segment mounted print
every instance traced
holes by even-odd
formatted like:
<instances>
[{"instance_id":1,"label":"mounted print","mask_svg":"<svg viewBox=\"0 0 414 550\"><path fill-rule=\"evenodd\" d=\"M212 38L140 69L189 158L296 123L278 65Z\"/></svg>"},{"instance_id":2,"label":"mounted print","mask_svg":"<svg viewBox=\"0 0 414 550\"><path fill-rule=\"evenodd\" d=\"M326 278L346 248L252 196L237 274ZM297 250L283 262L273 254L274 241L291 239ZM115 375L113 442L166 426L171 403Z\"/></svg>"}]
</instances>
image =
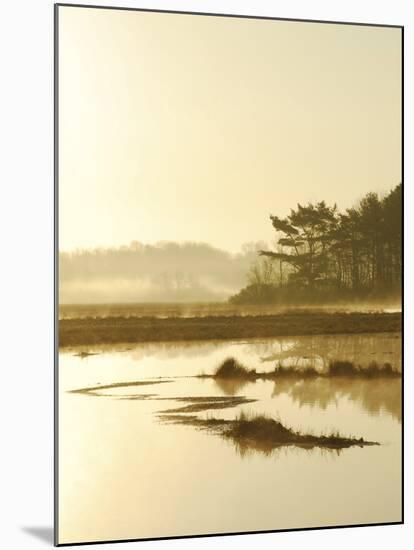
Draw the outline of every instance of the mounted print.
<instances>
[{"instance_id":1,"label":"mounted print","mask_svg":"<svg viewBox=\"0 0 414 550\"><path fill-rule=\"evenodd\" d=\"M403 28L393 26L64 5L55 6L56 315L55 414L55 541L57 545L402 523L402 62Z\"/></svg>"}]
</instances>

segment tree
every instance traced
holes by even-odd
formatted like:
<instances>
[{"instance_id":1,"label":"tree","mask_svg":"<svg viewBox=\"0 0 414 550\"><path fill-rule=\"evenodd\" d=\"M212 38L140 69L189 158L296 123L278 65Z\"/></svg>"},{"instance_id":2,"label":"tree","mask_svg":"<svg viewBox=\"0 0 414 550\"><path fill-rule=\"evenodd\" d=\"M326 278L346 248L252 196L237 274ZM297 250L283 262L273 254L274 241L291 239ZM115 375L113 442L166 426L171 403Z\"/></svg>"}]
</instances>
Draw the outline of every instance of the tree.
<instances>
[{"instance_id":1,"label":"tree","mask_svg":"<svg viewBox=\"0 0 414 550\"><path fill-rule=\"evenodd\" d=\"M387 270L385 274L386 281L393 285L400 284L401 280L402 264L402 187L400 183L387 195L383 201L383 212L385 229L384 244L386 248L387 260Z\"/></svg>"},{"instance_id":2,"label":"tree","mask_svg":"<svg viewBox=\"0 0 414 550\"><path fill-rule=\"evenodd\" d=\"M337 224L336 205L328 207L323 200L315 205L310 203L305 206L298 204L296 210L291 210L290 215L283 219L276 216L270 216L273 226L279 235L278 244L282 246L282 252L260 251L260 255L275 259L279 259L293 267L294 272L290 275L290 279L309 287L313 288L316 281L326 278L329 244L332 239L332 233Z\"/></svg>"},{"instance_id":3,"label":"tree","mask_svg":"<svg viewBox=\"0 0 414 550\"><path fill-rule=\"evenodd\" d=\"M348 300L357 297L398 299L401 288L402 262L402 188L400 183L381 199L377 193L368 193L355 206L342 213L338 212L336 206L328 207L324 201L315 204L299 205L284 218L272 215L270 219L276 232L276 242L273 250L260 250L259 254L269 263L255 264L249 273L249 285L237 295L237 303L266 303L335 301L339 299Z\"/></svg>"}]
</instances>

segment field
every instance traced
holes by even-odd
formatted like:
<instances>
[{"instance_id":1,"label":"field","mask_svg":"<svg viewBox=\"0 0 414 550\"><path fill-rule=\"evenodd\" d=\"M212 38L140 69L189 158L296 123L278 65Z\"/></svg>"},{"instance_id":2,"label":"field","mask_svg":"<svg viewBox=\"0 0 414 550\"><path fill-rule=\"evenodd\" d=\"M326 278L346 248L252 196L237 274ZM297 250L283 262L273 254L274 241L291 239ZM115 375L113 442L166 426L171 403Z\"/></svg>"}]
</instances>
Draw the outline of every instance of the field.
<instances>
[{"instance_id":1,"label":"field","mask_svg":"<svg viewBox=\"0 0 414 550\"><path fill-rule=\"evenodd\" d=\"M401 331L401 313L331 313L293 312L275 315L253 316L213 316L184 318L180 317L165 318L145 317L132 317L81 318L61 319L59 323L59 346L64 347L81 345L88 346L102 344L183 341L221 340L299 335L379 333Z\"/></svg>"}]
</instances>

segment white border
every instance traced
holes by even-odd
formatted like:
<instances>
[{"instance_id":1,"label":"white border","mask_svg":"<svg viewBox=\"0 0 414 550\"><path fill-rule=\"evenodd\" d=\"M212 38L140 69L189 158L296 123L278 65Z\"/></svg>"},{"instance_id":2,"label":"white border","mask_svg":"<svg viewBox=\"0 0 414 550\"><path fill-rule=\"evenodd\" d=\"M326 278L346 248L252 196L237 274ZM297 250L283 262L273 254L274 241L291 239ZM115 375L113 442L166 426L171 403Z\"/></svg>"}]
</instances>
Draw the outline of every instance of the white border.
<instances>
[{"instance_id":1,"label":"white border","mask_svg":"<svg viewBox=\"0 0 414 550\"><path fill-rule=\"evenodd\" d=\"M2 390L0 400L2 425L0 458L2 514L0 544L7 549L33 549L47 547L45 541L28 533L24 528L51 527L53 515L52 485L53 466L53 182L53 2L49 0L17 0L2 4L0 19L1 82L0 89L0 133L1 139L0 186L1 284L0 317ZM413 463L413 433L410 424L414 414L411 400L413 349L408 339L412 325L413 294L409 283L413 278L413 258L408 249L413 230L410 207L414 204L411 185L412 163L410 152L412 120L410 98L414 97L413 80L407 59L412 61L414 21L408 0L336 0L291 0L287 1L243 0L202 0L106 1L88 2L83 3L144 8L226 13L307 19L336 20L405 25L406 137L405 174L406 244L405 264L406 272L406 338L405 385L408 395L405 414L406 475L406 522L405 526L371 527L334 530L148 542L93 546L97 548L140 548L145 549L218 548L223 545L230 549L248 548L253 545L266 549L278 544L287 549L306 548L322 550L360 548L375 545L376 549L407 548L409 539L414 539L412 498L414 481L408 465Z\"/></svg>"}]
</instances>

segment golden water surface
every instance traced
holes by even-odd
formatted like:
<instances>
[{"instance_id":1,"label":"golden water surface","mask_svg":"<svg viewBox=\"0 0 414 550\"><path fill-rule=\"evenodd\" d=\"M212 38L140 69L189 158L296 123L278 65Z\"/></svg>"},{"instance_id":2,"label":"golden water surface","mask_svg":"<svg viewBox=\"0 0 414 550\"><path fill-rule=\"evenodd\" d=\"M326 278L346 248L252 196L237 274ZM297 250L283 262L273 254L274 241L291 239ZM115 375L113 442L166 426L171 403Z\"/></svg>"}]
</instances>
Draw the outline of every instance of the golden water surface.
<instances>
[{"instance_id":1,"label":"golden water surface","mask_svg":"<svg viewBox=\"0 0 414 550\"><path fill-rule=\"evenodd\" d=\"M222 360L230 356L259 371L272 370L276 364L314 367L323 372L331 359L347 359L363 365L388 362L401 369L401 338L396 334L308 336L277 339L216 342L149 344L93 348L94 355L79 357L79 349L61 350L59 361L59 543L299 528L306 527L393 522L401 521L401 379L360 380L319 378L308 380L259 381L247 383L221 382L193 377L201 372L212 373ZM242 452L220 436L189 426L160 422L159 413L181 405L173 397L244 395L257 401L230 408L197 413L199 417L235 418L240 412L264 413L279 419L287 426L316 434L338 431L343 435L379 442L379 446L350 448L339 451L308 450L290 447L267 454L253 450ZM168 376L163 383L109 388L87 393L68 393L75 389L137 381L158 381Z\"/></svg>"}]
</instances>

